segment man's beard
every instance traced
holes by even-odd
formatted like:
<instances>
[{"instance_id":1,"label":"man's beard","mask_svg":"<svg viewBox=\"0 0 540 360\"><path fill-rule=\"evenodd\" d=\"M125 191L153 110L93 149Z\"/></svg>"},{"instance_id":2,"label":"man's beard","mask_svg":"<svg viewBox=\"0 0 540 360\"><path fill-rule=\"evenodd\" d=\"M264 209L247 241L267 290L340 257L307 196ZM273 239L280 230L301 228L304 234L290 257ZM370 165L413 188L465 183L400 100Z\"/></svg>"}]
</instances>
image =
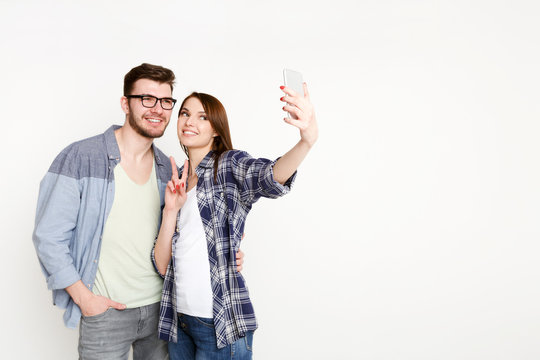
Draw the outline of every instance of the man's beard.
<instances>
[{"instance_id":1,"label":"man's beard","mask_svg":"<svg viewBox=\"0 0 540 360\"><path fill-rule=\"evenodd\" d=\"M165 128L166 130L167 124L161 133L152 133L148 132L145 128L141 127L139 123L136 121L131 112L128 115L128 120L131 127L139 134L144 137L152 139L161 137L164 133Z\"/></svg>"}]
</instances>

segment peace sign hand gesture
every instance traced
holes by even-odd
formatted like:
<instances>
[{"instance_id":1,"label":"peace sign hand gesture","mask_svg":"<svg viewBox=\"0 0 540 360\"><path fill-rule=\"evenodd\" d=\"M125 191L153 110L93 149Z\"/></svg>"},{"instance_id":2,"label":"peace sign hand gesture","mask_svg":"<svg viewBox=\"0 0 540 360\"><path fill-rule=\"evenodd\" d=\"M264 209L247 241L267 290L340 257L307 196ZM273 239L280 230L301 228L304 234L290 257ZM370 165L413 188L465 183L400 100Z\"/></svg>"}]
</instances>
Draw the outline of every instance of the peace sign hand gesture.
<instances>
[{"instance_id":1,"label":"peace sign hand gesture","mask_svg":"<svg viewBox=\"0 0 540 360\"><path fill-rule=\"evenodd\" d=\"M178 212L183 206L187 199L186 186L186 182L189 164L188 160L185 161L181 179L179 179L177 167L174 158L171 156L170 158L172 170L172 174L171 179L167 184L165 192L165 206L164 210Z\"/></svg>"}]
</instances>

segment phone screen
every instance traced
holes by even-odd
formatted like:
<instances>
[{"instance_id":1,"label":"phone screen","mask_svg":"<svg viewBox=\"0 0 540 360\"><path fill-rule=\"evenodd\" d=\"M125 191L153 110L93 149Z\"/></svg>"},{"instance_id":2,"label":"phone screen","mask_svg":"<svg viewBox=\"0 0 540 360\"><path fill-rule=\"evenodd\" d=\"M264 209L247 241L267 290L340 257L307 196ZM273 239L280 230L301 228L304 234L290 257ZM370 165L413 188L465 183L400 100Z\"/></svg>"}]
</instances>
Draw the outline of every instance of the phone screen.
<instances>
[{"instance_id":1,"label":"phone screen","mask_svg":"<svg viewBox=\"0 0 540 360\"><path fill-rule=\"evenodd\" d=\"M301 73L293 70L288 69L284 69L283 71L284 77L284 85L292 89L296 92L302 95L304 95L303 86L303 78Z\"/></svg>"},{"instance_id":2,"label":"phone screen","mask_svg":"<svg viewBox=\"0 0 540 360\"><path fill-rule=\"evenodd\" d=\"M302 96L304 96L303 85L303 78L301 73L293 70L287 69L283 69L284 82L285 86L290 88ZM294 114L288 113L289 118L298 119Z\"/></svg>"}]
</instances>

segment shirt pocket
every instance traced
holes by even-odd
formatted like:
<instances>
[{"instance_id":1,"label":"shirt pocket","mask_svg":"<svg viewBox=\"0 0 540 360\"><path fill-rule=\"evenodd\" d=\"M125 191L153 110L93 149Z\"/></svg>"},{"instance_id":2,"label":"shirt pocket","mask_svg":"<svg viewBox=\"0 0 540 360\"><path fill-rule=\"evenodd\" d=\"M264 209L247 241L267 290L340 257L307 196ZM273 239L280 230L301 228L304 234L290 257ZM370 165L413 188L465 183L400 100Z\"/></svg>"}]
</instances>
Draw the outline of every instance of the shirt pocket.
<instances>
[{"instance_id":1,"label":"shirt pocket","mask_svg":"<svg viewBox=\"0 0 540 360\"><path fill-rule=\"evenodd\" d=\"M228 228L228 216L229 212L226 201L226 197L225 190L223 185L214 185L213 189L214 217L217 225L223 228Z\"/></svg>"}]
</instances>

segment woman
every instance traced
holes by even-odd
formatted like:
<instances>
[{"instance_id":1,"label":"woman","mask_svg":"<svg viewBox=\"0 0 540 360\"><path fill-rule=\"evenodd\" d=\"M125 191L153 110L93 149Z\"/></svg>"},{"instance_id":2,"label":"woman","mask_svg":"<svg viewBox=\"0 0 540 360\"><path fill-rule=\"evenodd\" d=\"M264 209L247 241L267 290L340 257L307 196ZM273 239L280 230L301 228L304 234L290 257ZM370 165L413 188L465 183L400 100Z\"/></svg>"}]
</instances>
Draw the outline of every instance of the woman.
<instances>
[{"instance_id":1,"label":"woman","mask_svg":"<svg viewBox=\"0 0 540 360\"><path fill-rule=\"evenodd\" d=\"M280 100L287 104L282 108L298 118L286 117L284 121L300 129L300 141L277 161L251 158L246 152L233 150L226 113L218 99L204 93L192 93L181 104L178 121L178 135L182 147L188 157L179 180L174 160L171 156L173 174L166 190L161 228L152 255L157 270L164 279L159 328L160 338L169 341L170 359L251 359L253 331L258 327L242 275L236 271L235 256L240 244L246 217L253 203L261 197L277 198L288 192L293 181L296 170L317 139L318 131L314 113L305 83L303 96L286 87L280 87L285 94Z\"/></svg>"}]
</instances>

